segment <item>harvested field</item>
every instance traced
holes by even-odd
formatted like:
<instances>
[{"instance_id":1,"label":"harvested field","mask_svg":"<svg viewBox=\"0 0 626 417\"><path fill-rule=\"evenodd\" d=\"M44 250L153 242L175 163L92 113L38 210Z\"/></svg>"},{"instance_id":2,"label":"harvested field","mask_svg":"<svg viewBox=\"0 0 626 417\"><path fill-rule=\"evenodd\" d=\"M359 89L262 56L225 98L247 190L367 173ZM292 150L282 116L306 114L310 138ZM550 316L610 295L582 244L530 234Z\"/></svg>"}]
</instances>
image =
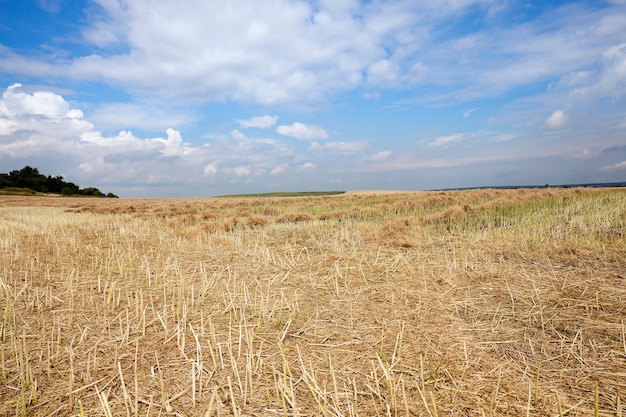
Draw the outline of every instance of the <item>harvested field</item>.
<instances>
[{"instance_id":1,"label":"harvested field","mask_svg":"<svg viewBox=\"0 0 626 417\"><path fill-rule=\"evenodd\" d=\"M396 193L349 193L332 196L196 199L106 199L0 196L0 416L322 416L623 416L626 405L626 189L523 189Z\"/></svg>"}]
</instances>

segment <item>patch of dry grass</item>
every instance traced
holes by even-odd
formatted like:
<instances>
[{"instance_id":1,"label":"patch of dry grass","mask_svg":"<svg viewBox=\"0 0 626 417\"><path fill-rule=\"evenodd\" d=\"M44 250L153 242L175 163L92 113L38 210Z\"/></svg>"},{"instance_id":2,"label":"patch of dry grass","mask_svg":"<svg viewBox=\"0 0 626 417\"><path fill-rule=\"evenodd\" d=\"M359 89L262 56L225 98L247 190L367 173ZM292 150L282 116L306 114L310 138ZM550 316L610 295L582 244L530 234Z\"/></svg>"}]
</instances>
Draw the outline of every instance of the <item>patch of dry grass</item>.
<instances>
[{"instance_id":1,"label":"patch of dry grass","mask_svg":"<svg viewBox=\"0 0 626 417\"><path fill-rule=\"evenodd\" d=\"M489 190L401 193L349 193L339 196L257 199L98 200L0 196L0 415L15 416L160 416L245 416L300 415L353 416L440 415L623 416L626 369L626 251L625 247L626 193L622 190L550 189L546 190Z\"/></svg>"}]
</instances>

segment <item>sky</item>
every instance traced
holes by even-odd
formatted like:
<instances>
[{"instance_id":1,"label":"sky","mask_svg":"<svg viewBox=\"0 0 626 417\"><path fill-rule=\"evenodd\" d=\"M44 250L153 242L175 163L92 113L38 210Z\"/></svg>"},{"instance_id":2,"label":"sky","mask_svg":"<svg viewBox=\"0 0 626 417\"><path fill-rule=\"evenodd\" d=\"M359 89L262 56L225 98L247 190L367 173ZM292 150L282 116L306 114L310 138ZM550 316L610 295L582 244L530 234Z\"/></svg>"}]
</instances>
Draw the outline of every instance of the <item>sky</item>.
<instances>
[{"instance_id":1,"label":"sky","mask_svg":"<svg viewBox=\"0 0 626 417\"><path fill-rule=\"evenodd\" d=\"M0 173L31 166L46 175L60 175L82 187L93 187L125 197L203 197L239 193L341 190L422 190L469 187L588 183L626 181L626 0L582 1L435 0L0 0Z\"/></svg>"}]
</instances>

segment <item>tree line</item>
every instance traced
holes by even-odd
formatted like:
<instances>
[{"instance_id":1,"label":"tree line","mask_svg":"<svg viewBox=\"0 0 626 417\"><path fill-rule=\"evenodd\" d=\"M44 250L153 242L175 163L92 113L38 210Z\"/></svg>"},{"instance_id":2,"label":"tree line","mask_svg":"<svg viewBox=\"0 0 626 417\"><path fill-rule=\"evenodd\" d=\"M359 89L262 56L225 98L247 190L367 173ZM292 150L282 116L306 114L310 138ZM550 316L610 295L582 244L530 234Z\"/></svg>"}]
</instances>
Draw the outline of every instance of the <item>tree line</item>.
<instances>
[{"instance_id":1,"label":"tree line","mask_svg":"<svg viewBox=\"0 0 626 417\"><path fill-rule=\"evenodd\" d=\"M36 192L61 194L66 196L75 195L118 198L115 194L109 192L106 195L97 188L93 187L89 187L82 189L77 185L71 182L64 181L64 177L59 175L53 176L49 175L47 176L39 173L38 169L28 166L26 166L20 170L14 170L8 173L0 173L0 189L5 188L26 188Z\"/></svg>"}]
</instances>

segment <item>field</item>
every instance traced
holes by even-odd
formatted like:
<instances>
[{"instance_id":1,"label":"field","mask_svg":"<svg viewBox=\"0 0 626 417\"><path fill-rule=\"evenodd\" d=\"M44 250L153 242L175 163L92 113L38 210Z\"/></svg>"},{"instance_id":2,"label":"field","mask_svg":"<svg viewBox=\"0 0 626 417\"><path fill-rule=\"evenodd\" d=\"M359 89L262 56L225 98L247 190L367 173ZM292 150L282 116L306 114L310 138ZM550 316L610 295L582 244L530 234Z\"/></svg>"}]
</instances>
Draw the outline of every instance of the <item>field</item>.
<instances>
[{"instance_id":1,"label":"field","mask_svg":"<svg viewBox=\"0 0 626 417\"><path fill-rule=\"evenodd\" d=\"M624 416L626 394L626 190L578 188L391 193L375 192L322 196L191 199L102 199L14 196L0 196L0 416L16 416Z\"/></svg>"}]
</instances>

